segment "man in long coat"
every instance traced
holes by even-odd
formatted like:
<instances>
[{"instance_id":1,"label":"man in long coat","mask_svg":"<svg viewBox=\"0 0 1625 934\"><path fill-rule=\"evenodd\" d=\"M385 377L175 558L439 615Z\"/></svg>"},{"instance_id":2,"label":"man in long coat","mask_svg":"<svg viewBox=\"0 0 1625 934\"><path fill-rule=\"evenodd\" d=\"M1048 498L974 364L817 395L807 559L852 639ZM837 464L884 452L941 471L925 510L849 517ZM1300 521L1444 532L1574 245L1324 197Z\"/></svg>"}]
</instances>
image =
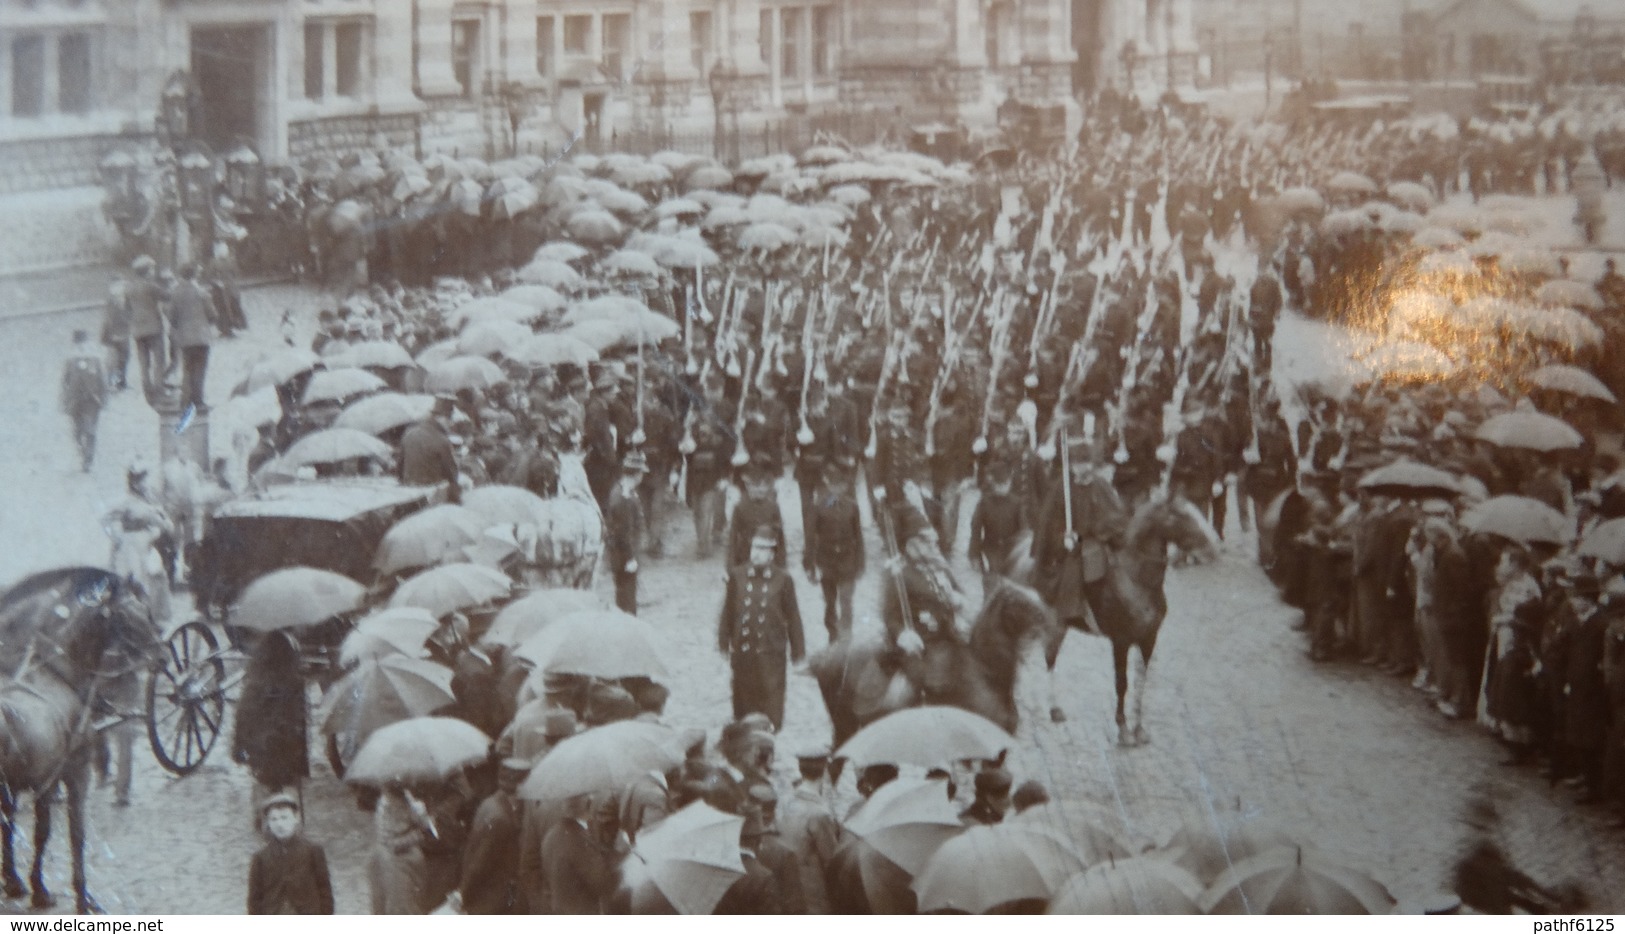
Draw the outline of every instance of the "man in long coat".
<instances>
[{"instance_id":1,"label":"man in long coat","mask_svg":"<svg viewBox=\"0 0 1625 934\"><path fill-rule=\"evenodd\" d=\"M182 389L180 403L183 409L192 408L201 413L205 408L205 381L211 342L217 316L213 300L199 280L199 270L196 264L188 264L182 271L182 279L176 285L171 296L172 339L180 354L182 365Z\"/></svg>"},{"instance_id":2,"label":"man in long coat","mask_svg":"<svg viewBox=\"0 0 1625 934\"><path fill-rule=\"evenodd\" d=\"M521 758L509 758L501 763L497 790L479 805L470 828L463 860L460 890L465 914L527 914L527 903L519 883L522 806L516 795L517 789L531 767L531 761Z\"/></svg>"},{"instance_id":3,"label":"man in long coat","mask_svg":"<svg viewBox=\"0 0 1625 934\"><path fill-rule=\"evenodd\" d=\"M451 443L442 423L451 412L451 402L447 399L437 399L434 412L430 417L406 430L401 440L400 481L407 485L435 485L443 482L448 484L448 500L454 504L460 501L457 464Z\"/></svg>"},{"instance_id":4,"label":"man in long coat","mask_svg":"<svg viewBox=\"0 0 1625 934\"><path fill-rule=\"evenodd\" d=\"M782 728L787 680L786 650L790 660L799 663L805 656L804 636L794 585L787 572L775 562L775 553L781 533L771 526L760 526L751 538L749 565L732 569L719 625L718 646L731 659L733 711L737 720L755 711L766 715L777 729Z\"/></svg>"},{"instance_id":5,"label":"man in long coat","mask_svg":"<svg viewBox=\"0 0 1625 934\"><path fill-rule=\"evenodd\" d=\"M134 274L126 289L126 297L129 307L129 334L135 340L136 351L142 374L143 389L150 400L161 383L167 364L163 340L165 318L162 310L163 292L154 277L155 265L152 259L144 256L136 259L132 265Z\"/></svg>"},{"instance_id":6,"label":"man in long coat","mask_svg":"<svg viewBox=\"0 0 1625 934\"><path fill-rule=\"evenodd\" d=\"M647 469L647 463L641 453L635 452L627 457L622 469L622 480L610 493L605 514L605 559L615 582L616 606L624 612L635 615L637 611L637 588L638 558L641 553L646 532L646 517L638 488Z\"/></svg>"}]
</instances>

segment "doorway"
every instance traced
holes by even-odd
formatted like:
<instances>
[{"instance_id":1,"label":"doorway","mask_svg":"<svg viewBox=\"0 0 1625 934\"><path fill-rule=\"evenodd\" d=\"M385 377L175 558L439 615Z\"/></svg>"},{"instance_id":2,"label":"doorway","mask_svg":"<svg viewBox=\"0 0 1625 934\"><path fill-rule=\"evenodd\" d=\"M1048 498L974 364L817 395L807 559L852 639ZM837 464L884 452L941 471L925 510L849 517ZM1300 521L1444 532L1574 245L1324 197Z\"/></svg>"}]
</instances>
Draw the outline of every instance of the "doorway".
<instances>
[{"instance_id":1,"label":"doorway","mask_svg":"<svg viewBox=\"0 0 1625 934\"><path fill-rule=\"evenodd\" d=\"M262 152L267 151L270 110L269 27L264 25L194 27L191 32L191 73L202 94L202 120L196 134L217 153L224 153L239 142L249 142Z\"/></svg>"},{"instance_id":2,"label":"doorway","mask_svg":"<svg viewBox=\"0 0 1625 934\"><path fill-rule=\"evenodd\" d=\"M1072 67L1072 86L1074 93L1088 95L1096 91L1100 64L1099 54L1102 43L1104 4L1103 0L1071 0L1071 45L1076 54L1076 59Z\"/></svg>"}]
</instances>

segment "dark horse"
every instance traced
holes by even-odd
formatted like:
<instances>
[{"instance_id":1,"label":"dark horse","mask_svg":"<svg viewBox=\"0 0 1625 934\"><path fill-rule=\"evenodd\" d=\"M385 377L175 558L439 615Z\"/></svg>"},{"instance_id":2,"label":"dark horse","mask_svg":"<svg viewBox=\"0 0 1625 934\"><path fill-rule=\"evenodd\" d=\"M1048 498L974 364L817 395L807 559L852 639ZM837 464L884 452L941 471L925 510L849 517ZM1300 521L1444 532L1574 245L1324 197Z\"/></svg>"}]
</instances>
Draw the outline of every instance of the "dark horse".
<instances>
[{"instance_id":1,"label":"dark horse","mask_svg":"<svg viewBox=\"0 0 1625 934\"><path fill-rule=\"evenodd\" d=\"M144 663L156 645L157 630L134 585L103 569L76 566L32 575L0 596L0 807L0 838L4 894L18 899L28 892L16 870L13 848L16 809L22 793L34 794L34 856L30 878L33 907L46 908L54 902L44 883L43 864L51 828L51 803L59 785L66 789L77 911L85 913L97 907L87 893L84 868L84 806L91 755L96 741L94 720L110 713L98 696L108 680Z\"/></svg>"},{"instance_id":2,"label":"dark horse","mask_svg":"<svg viewBox=\"0 0 1625 934\"><path fill-rule=\"evenodd\" d=\"M1029 588L1008 580L998 580L987 593L967 643L948 638L927 644L924 663L942 676L931 680L948 686L943 696L923 697L917 688L902 692L884 689L889 680L882 659L890 650L878 640L863 643L837 642L813 657L809 665L818 682L834 728L834 743L837 747L863 726L895 710L926 703L952 705L977 713L1013 733L1019 721L1013 694L1022 649L1027 640L1056 629L1052 615L1040 597Z\"/></svg>"},{"instance_id":3,"label":"dark horse","mask_svg":"<svg viewBox=\"0 0 1625 934\"><path fill-rule=\"evenodd\" d=\"M1167 609L1164 587L1170 543L1195 560L1205 562L1216 558L1218 537L1208 522L1183 497L1155 495L1137 508L1128 522L1123 547L1112 556L1093 619L1100 634L1111 640L1116 690L1116 718L1120 746L1139 746L1149 741L1140 718L1145 676ZM1047 643L1045 657L1051 678L1052 720L1065 720L1055 691L1054 668L1068 628L1092 632L1088 619L1079 615L1061 620ZM1033 583L1036 568L1030 554L1030 535L1018 542L1012 576L1023 582ZM1131 649L1134 675L1129 717L1125 713L1125 698L1129 698Z\"/></svg>"}]
</instances>

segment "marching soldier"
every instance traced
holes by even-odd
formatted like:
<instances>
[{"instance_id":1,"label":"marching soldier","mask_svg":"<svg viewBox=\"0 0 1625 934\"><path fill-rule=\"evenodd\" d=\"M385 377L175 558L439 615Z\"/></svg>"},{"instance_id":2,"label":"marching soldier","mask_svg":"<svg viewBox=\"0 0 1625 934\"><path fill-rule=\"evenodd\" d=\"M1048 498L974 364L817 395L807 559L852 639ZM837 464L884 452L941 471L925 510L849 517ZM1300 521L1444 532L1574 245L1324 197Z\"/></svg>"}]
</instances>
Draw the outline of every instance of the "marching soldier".
<instances>
[{"instance_id":1,"label":"marching soldier","mask_svg":"<svg viewBox=\"0 0 1625 934\"><path fill-rule=\"evenodd\" d=\"M980 499L972 515L966 555L972 566L986 574L1004 575L1009 573L1013 549L1021 534L1028 528L1021 502L1015 497L1008 466L1001 463L993 466L989 472L989 489Z\"/></svg>"},{"instance_id":2,"label":"marching soldier","mask_svg":"<svg viewBox=\"0 0 1625 934\"><path fill-rule=\"evenodd\" d=\"M800 663L806 654L801 619L793 582L776 557L783 532L772 526L758 526L751 536L748 563L731 570L719 625L718 646L731 660L733 712L737 720L753 712L765 714L777 729L782 728L787 680L786 650L790 661Z\"/></svg>"},{"instance_id":3,"label":"marching soldier","mask_svg":"<svg viewBox=\"0 0 1625 934\"><path fill-rule=\"evenodd\" d=\"M856 581L864 571L865 553L860 513L852 482L853 463L848 460L838 463L826 478L823 490L815 502L807 522L808 545L804 557L804 566L809 578L821 584L825 603L824 623L832 643L851 634L853 622L853 598Z\"/></svg>"}]
</instances>

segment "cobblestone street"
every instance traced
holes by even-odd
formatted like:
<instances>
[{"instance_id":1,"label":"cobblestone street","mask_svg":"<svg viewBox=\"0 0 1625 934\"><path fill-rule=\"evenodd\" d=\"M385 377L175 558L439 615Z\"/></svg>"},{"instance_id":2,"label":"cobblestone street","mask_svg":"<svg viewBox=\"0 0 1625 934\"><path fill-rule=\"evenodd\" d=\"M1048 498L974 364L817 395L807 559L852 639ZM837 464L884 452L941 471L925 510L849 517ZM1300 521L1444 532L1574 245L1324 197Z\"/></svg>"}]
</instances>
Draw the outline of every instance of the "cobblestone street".
<instances>
[{"instance_id":1,"label":"cobblestone street","mask_svg":"<svg viewBox=\"0 0 1625 934\"><path fill-rule=\"evenodd\" d=\"M1502 769L1496 744L1475 725L1445 721L1407 684L1359 666L1310 664L1287 609L1251 559L1252 540L1231 519L1229 541L1216 565L1170 572L1168 618L1151 671L1145 714L1153 744L1124 752L1113 744L1111 668L1107 642L1074 633L1068 639L1056 671L1069 721L1050 723L1046 681L1036 649L1031 652L1018 688L1023 719L1012 767L1018 781L1036 777L1058 798L1095 800L1118 812L1133 831L1160 842L1193 806L1269 817L1383 881L1401 901L1443 889L1463 833L1460 818L1465 797L1483 779L1500 787L1507 846L1514 860L1538 880L1583 882L1599 911L1625 911L1625 838L1599 809L1582 807L1529 770ZM1 581L55 565L106 562L108 546L98 518L122 492L124 468L134 454L155 455L157 420L135 391L116 396L103 416L100 449L91 474L78 473L67 423L56 409L56 377L72 328L96 326L89 312L0 322L0 444L8 453L0 467ZM92 892L110 912L241 913L249 859L258 843L251 830L248 774L228 760L225 736L205 767L191 778L173 779L159 769L142 742L132 808L115 809L108 789L93 796L89 856ZM669 669L676 674L667 719L674 724L718 727L729 711L727 664L715 649L722 567L694 561L688 516L667 510L666 558L645 563L641 615L659 630ZM362 912L368 904L365 863L372 822L314 755L317 775L305 789L309 833L328 850L340 912ZM283 308L294 307L304 329L312 328L316 297L301 289L278 285L247 295L251 334L217 345L211 364L210 400L219 403L257 354L277 340L274 328ZM786 725L777 749L784 771L797 747L828 738L828 722L812 678L792 673ZM1338 356L1337 338L1320 326L1289 318L1281 325L1276 349L1283 371L1304 372ZM811 649L823 646L819 590L795 574ZM793 553L801 540L794 485L786 479L779 489ZM66 896L65 824L60 822L51 861L54 890ZM858 589L859 610L876 607L878 539L870 542L871 570ZM953 559L961 580L976 587L961 554ZM879 631L878 621L864 617L859 630ZM609 580L601 575L599 590L609 600Z\"/></svg>"}]
</instances>

